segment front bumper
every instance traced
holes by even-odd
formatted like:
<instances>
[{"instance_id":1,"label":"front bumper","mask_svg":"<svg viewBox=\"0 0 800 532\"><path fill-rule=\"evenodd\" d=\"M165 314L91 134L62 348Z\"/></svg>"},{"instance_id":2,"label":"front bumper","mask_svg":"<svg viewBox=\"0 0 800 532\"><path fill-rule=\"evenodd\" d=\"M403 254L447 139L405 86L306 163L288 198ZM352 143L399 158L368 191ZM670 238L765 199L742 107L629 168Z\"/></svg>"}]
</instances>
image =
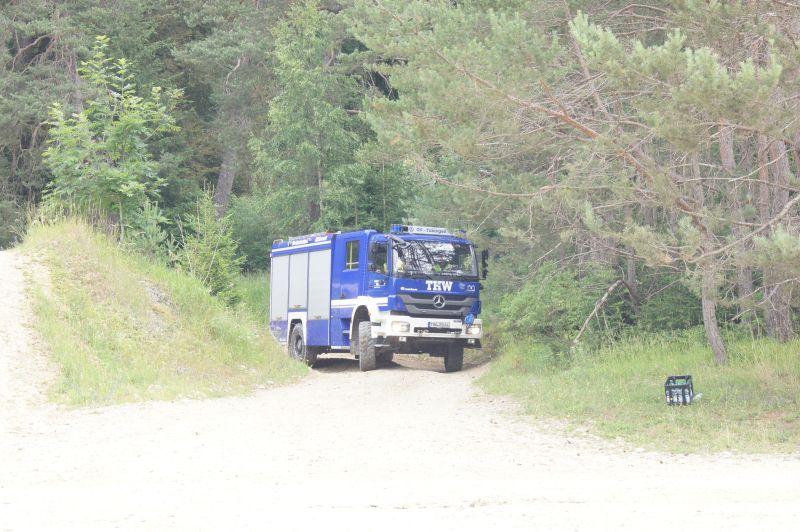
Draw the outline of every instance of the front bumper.
<instances>
[{"instance_id":1,"label":"front bumper","mask_svg":"<svg viewBox=\"0 0 800 532\"><path fill-rule=\"evenodd\" d=\"M477 319L469 326L459 319L430 317L411 317L406 315L387 314L380 316L380 320L373 318L372 327L372 337L379 339L379 343L394 345L399 343L428 342L442 343L456 341L463 343L465 347L480 347L483 331L481 319Z\"/></svg>"}]
</instances>

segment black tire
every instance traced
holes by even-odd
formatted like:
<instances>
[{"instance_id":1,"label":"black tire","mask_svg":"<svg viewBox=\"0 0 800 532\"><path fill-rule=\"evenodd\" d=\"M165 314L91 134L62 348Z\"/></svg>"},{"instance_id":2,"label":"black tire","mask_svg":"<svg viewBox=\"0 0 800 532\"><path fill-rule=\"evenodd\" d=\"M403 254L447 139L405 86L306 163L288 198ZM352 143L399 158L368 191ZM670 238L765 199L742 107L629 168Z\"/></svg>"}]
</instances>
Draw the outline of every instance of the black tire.
<instances>
[{"instance_id":1,"label":"black tire","mask_svg":"<svg viewBox=\"0 0 800 532\"><path fill-rule=\"evenodd\" d=\"M291 357L310 366L314 365L316 361L318 352L314 348L310 348L306 345L303 333L303 328L301 323L297 323L292 329L289 336L288 349Z\"/></svg>"},{"instance_id":2,"label":"black tire","mask_svg":"<svg viewBox=\"0 0 800 532\"><path fill-rule=\"evenodd\" d=\"M359 360L359 354L358 350L359 346L359 342L358 338L359 330L357 326L355 328L356 337L354 339L351 334L350 343L350 352L352 356L353 356L355 360Z\"/></svg>"},{"instance_id":3,"label":"black tire","mask_svg":"<svg viewBox=\"0 0 800 532\"><path fill-rule=\"evenodd\" d=\"M378 364L385 365L389 365L393 360L394 352L392 351L383 351L377 355L377 360Z\"/></svg>"},{"instance_id":4,"label":"black tire","mask_svg":"<svg viewBox=\"0 0 800 532\"><path fill-rule=\"evenodd\" d=\"M359 323L358 332L358 345L359 367L360 371L370 371L375 369L377 360L376 355L375 340L371 336L371 321L363 321Z\"/></svg>"},{"instance_id":5,"label":"black tire","mask_svg":"<svg viewBox=\"0 0 800 532\"><path fill-rule=\"evenodd\" d=\"M454 372L461 371L463 367L463 361L464 349L463 345L451 345L446 349L444 360L445 372Z\"/></svg>"}]
</instances>

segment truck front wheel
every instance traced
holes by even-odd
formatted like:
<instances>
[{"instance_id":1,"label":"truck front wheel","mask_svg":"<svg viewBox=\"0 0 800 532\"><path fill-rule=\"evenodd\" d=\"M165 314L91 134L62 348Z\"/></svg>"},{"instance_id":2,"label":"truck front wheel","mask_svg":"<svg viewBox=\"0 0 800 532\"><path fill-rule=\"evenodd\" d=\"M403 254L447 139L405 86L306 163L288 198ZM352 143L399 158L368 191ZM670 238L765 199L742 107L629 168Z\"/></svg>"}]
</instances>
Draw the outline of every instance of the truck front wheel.
<instances>
[{"instance_id":1,"label":"truck front wheel","mask_svg":"<svg viewBox=\"0 0 800 532\"><path fill-rule=\"evenodd\" d=\"M376 369L376 354L375 339L372 338L371 331L371 321L363 321L358 324L358 343L359 367L361 371L369 371Z\"/></svg>"},{"instance_id":2,"label":"truck front wheel","mask_svg":"<svg viewBox=\"0 0 800 532\"><path fill-rule=\"evenodd\" d=\"M313 366L317 358L317 350L306 345L304 338L302 324L298 323L292 328L289 339L289 352L292 357L293 358L310 366Z\"/></svg>"},{"instance_id":3,"label":"truck front wheel","mask_svg":"<svg viewBox=\"0 0 800 532\"><path fill-rule=\"evenodd\" d=\"M451 345L446 348L444 359L445 371L448 372L456 372L462 370L463 366L463 359L464 349L463 345Z\"/></svg>"}]
</instances>

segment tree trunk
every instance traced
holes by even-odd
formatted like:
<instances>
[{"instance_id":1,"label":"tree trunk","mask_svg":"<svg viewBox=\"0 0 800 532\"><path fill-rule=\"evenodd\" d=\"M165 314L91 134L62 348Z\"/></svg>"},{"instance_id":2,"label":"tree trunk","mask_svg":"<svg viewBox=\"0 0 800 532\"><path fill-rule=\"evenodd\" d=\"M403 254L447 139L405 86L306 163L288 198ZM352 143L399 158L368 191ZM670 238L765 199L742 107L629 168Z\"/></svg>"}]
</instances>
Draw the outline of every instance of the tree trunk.
<instances>
[{"instance_id":1,"label":"tree trunk","mask_svg":"<svg viewBox=\"0 0 800 532\"><path fill-rule=\"evenodd\" d=\"M624 282L630 297L631 305L636 316L638 317L640 313L640 299L638 289L637 266L637 261L632 257L628 257L626 261L626 269L624 277ZM632 207L629 205L625 207L625 212L626 224L632 224L633 212Z\"/></svg>"},{"instance_id":2,"label":"tree trunk","mask_svg":"<svg viewBox=\"0 0 800 532\"><path fill-rule=\"evenodd\" d=\"M780 342L786 342L791 341L794 335L790 302L790 296L788 288L786 284L780 284L773 279L765 279L765 283L769 280L776 284L765 287L766 323L767 334Z\"/></svg>"},{"instance_id":3,"label":"tree trunk","mask_svg":"<svg viewBox=\"0 0 800 532\"><path fill-rule=\"evenodd\" d=\"M746 265L736 265L736 288L738 312L741 323L748 324L753 321L755 308L753 297L754 288L753 273L753 268ZM745 231L742 227L734 226L733 230L734 238L739 239L745 235ZM749 246L745 243L745 249Z\"/></svg>"},{"instance_id":4,"label":"tree trunk","mask_svg":"<svg viewBox=\"0 0 800 532\"><path fill-rule=\"evenodd\" d=\"M712 264L704 263L697 266L701 269L701 293L702 313L705 332L712 349L715 361L719 364L727 364L727 353L719 327L716 315L717 285ZM693 193L698 211L705 205L705 188L702 183L699 154L695 153L691 157L691 169L694 180ZM710 240L710 235L706 235L705 252L714 248Z\"/></svg>"},{"instance_id":5,"label":"tree trunk","mask_svg":"<svg viewBox=\"0 0 800 532\"><path fill-rule=\"evenodd\" d=\"M703 268L702 279L702 311L704 327L706 335L711 345L714 356L715 362L719 364L725 364L728 360L726 348L720 331L716 315L716 294L717 288L713 270L707 265Z\"/></svg>"},{"instance_id":6,"label":"tree trunk","mask_svg":"<svg viewBox=\"0 0 800 532\"><path fill-rule=\"evenodd\" d=\"M719 134L719 147L720 157L723 168L729 175L735 174L736 164L734 153L734 148L735 140L734 131L731 127L721 128Z\"/></svg>"},{"instance_id":7,"label":"tree trunk","mask_svg":"<svg viewBox=\"0 0 800 532\"><path fill-rule=\"evenodd\" d=\"M766 294L766 325L768 335L782 342L789 342L794 337L790 296L790 285L782 275L766 271L764 275L764 279ZM770 217L780 212L789 200L789 191L785 187L789 184L791 171L785 143L781 140L774 140L769 147L771 162L772 186L769 192L770 198Z\"/></svg>"},{"instance_id":8,"label":"tree trunk","mask_svg":"<svg viewBox=\"0 0 800 532\"><path fill-rule=\"evenodd\" d=\"M758 143L758 172L759 178L758 209L760 221L765 222L769 220L773 214L779 211L783 205L780 201L788 201L788 191L778 194L773 184L785 179L788 181L788 161L785 155L785 145L781 142L770 143L766 136L759 134ZM786 285L780 284L781 279L768 267L763 269L763 285L765 294L764 309L767 335L780 341L789 341L793 335L791 319L791 311ZM770 172L770 162L775 168Z\"/></svg>"},{"instance_id":9,"label":"tree trunk","mask_svg":"<svg viewBox=\"0 0 800 532\"><path fill-rule=\"evenodd\" d=\"M230 196L237 171L239 150L234 141L225 144L223 153L223 157L216 187L214 193L214 201L217 217L222 218L225 214L229 205Z\"/></svg>"},{"instance_id":10,"label":"tree trunk","mask_svg":"<svg viewBox=\"0 0 800 532\"><path fill-rule=\"evenodd\" d=\"M738 303L739 315L742 323L749 323L752 319L753 306L752 302L753 284L753 272L751 266L736 264L736 290ZM732 127L724 127L719 130L719 151L723 169L732 178L736 176L735 141L735 133ZM732 201L734 209L740 214L744 208L739 193L734 186L729 192L733 197ZM732 230L736 239L743 237L745 232L741 226L734 225ZM746 251L749 246L745 243L742 251Z\"/></svg>"},{"instance_id":11,"label":"tree trunk","mask_svg":"<svg viewBox=\"0 0 800 532\"><path fill-rule=\"evenodd\" d=\"M637 266L636 260L628 257L626 267L625 283L629 294L632 308L636 316L638 317L640 313L640 296L638 291Z\"/></svg>"}]
</instances>

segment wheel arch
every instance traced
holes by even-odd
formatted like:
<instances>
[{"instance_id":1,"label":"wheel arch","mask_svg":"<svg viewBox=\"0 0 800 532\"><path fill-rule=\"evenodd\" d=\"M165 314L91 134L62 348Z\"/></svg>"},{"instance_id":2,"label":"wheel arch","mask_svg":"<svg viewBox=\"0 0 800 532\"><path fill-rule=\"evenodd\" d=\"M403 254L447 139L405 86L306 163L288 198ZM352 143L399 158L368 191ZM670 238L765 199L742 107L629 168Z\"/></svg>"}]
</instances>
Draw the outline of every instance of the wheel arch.
<instances>
[{"instance_id":1,"label":"wheel arch","mask_svg":"<svg viewBox=\"0 0 800 532\"><path fill-rule=\"evenodd\" d=\"M304 342L308 341L307 340L307 332L306 321L303 316L297 314L293 315L290 315L288 321L289 323L287 331L287 336L286 343L288 347L291 340L291 335L294 328L297 324L301 325L303 336Z\"/></svg>"},{"instance_id":2,"label":"wheel arch","mask_svg":"<svg viewBox=\"0 0 800 532\"><path fill-rule=\"evenodd\" d=\"M351 343L358 338L358 324L363 321L368 321L371 319L371 315L369 309L366 305L362 304L354 309L351 320L350 327L350 333Z\"/></svg>"}]
</instances>

